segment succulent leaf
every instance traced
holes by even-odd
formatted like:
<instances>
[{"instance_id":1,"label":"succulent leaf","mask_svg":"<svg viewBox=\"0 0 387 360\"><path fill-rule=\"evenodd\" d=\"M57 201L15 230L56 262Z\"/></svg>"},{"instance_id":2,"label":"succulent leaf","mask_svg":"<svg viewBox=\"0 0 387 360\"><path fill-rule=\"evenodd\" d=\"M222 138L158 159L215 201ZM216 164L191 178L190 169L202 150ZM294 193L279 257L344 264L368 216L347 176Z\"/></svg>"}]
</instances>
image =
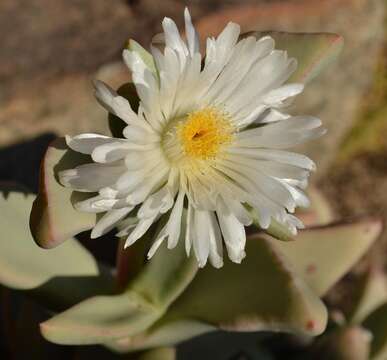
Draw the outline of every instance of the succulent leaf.
<instances>
[{"instance_id":1,"label":"succulent leaf","mask_svg":"<svg viewBox=\"0 0 387 360\"><path fill-rule=\"evenodd\" d=\"M120 353L124 353L141 349L145 349L162 346L170 346L205 333L216 330L216 326L189 319L179 320L168 319L168 316L164 316L148 329L141 333L131 337L125 337L108 342L103 345L105 346L113 351Z\"/></svg>"},{"instance_id":2,"label":"succulent leaf","mask_svg":"<svg viewBox=\"0 0 387 360\"><path fill-rule=\"evenodd\" d=\"M325 306L292 270L289 264L276 249L272 244L278 241L271 239L255 236L247 240L247 255L240 265L227 261L221 270L215 269L209 266L199 270L195 278L183 293L170 307L164 317L159 320L147 330L134 336L115 340L106 345L118 351L130 351L159 346L171 345L201 334L218 329L234 331L288 331L312 335L320 334L325 328L327 317Z\"/></svg>"},{"instance_id":3,"label":"succulent leaf","mask_svg":"<svg viewBox=\"0 0 387 360\"><path fill-rule=\"evenodd\" d=\"M240 265L227 261L220 271L209 266L201 269L186 291L181 295L169 310L169 317L197 319L226 330L242 331L275 330L291 331L316 335L324 331L326 320L326 310L323 304L297 276L292 270L289 264L278 252L273 245L276 241L257 236L253 236L247 241L246 248L247 255Z\"/></svg>"},{"instance_id":4,"label":"succulent leaf","mask_svg":"<svg viewBox=\"0 0 387 360\"><path fill-rule=\"evenodd\" d=\"M0 242L0 283L10 288L20 290L27 290L32 295L39 298L40 303L52 309L57 309L72 305L92 295L110 292L113 282L112 277L108 269L102 267L84 247L74 239L70 239L61 246L51 251L43 250L35 244L29 232L28 223L29 212L35 195L12 192L7 195L0 194L0 207L1 211L0 226L5 231Z\"/></svg>"},{"instance_id":5,"label":"succulent leaf","mask_svg":"<svg viewBox=\"0 0 387 360\"><path fill-rule=\"evenodd\" d=\"M339 328L326 335L321 337L313 346L311 351L307 359L315 360L318 359L341 360L369 360L370 349L372 337L370 333L362 327L354 326Z\"/></svg>"},{"instance_id":6,"label":"succulent leaf","mask_svg":"<svg viewBox=\"0 0 387 360\"><path fill-rule=\"evenodd\" d=\"M276 242L275 245L294 266L297 271L318 295L323 295L354 265L367 250L380 234L381 230L381 221L369 218L364 218L359 220L348 223L339 223L318 227L311 228L300 231L295 242Z\"/></svg>"},{"instance_id":7,"label":"succulent leaf","mask_svg":"<svg viewBox=\"0 0 387 360\"><path fill-rule=\"evenodd\" d=\"M75 210L72 203L75 197L80 196L80 194L64 187L58 182L57 176L59 171L72 168L82 163L87 162L88 157L70 150L66 144L64 138L58 138L49 146L47 150L41 165L39 192L37 197L33 203L30 220L30 226L31 232L36 243L43 248L52 248L59 245L64 241L81 232L92 228L96 222L96 215Z\"/></svg>"},{"instance_id":8,"label":"succulent leaf","mask_svg":"<svg viewBox=\"0 0 387 360\"><path fill-rule=\"evenodd\" d=\"M55 316L49 320L41 324L41 330L44 337L50 341L61 344L92 344L108 342L114 339L137 334L143 331L161 317L168 307L192 280L197 270L197 264L195 259L186 257L183 241L179 241L179 245L173 250L168 250L164 243L153 258L144 267L138 276L130 282L126 290L121 294L110 296L97 296L84 301L66 311Z\"/></svg>"},{"instance_id":9,"label":"succulent leaf","mask_svg":"<svg viewBox=\"0 0 387 360\"><path fill-rule=\"evenodd\" d=\"M145 299L132 292L109 296L99 296L90 298L59 314L41 324L41 332L44 338L50 341L58 344L75 345L96 344L129 334L134 334L145 329L153 323L162 313L161 309L155 307Z\"/></svg>"},{"instance_id":10,"label":"succulent leaf","mask_svg":"<svg viewBox=\"0 0 387 360\"><path fill-rule=\"evenodd\" d=\"M354 324L360 323L373 311L387 301L387 281L386 277L382 271L371 269L369 272L364 274L359 285L355 290L357 290L353 296L353 307L351 312L349 315L350 322Z\"/></svg>"}]
</instances>

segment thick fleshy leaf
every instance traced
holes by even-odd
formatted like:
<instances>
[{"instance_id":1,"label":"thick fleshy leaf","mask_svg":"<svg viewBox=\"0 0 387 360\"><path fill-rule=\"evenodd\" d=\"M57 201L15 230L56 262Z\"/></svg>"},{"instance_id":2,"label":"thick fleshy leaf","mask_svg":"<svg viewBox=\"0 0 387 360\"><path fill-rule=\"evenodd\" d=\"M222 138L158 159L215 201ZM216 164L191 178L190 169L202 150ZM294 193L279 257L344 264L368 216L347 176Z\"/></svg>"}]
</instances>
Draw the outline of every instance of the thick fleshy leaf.
<instances>
[{"instance_id":1,"label":"thick fleshy leaf","mask_svg":"<svg viewBox=\"0 0 387 360\"><path fill-rule=\"evenodd\" d=\"M89 161L87 156L80 154L69 149L66 144L64 138L57 138L48 148L41 165L39 193L32 207L30 222L30 226L32 234L37 244L44 248L52 248L60 244L64 241L81 232L92 228L96 222L96 215L75 210L72 203L75 197L80 196L80 194L64 187L58 182L58 172Z\"/></svg>"},{"instance_id":2,"label":"thick fleshy leaf","mask_svg":"<svg viewBox=\"0 0 387 360\"><path fill-rule=\"evenodd\" d=\"M144 332L131 337L124 337L106 345L118 351L136 350L150 347L171 345L201 334L218 329L234 331L286 331L312 335L320 334L325 328L327 317L327 313L324 305L302 280L293 271L290 265L277 250L274 244L279 242L272 239L254 236L247 241L247 255L241 264L235 264L227 260L223 268L218 270L209 266L199 270L197 276L178 299L171 306L165 316Z\"/></svg>"},{"instance_id":3,"label":"thick fleshy leaf","mask_svg":"<svg viewBox=\"0 0 387 360\"><path fill-rule=\"evenodd\" d=\"M355 294L352 294L353 302L352 300L353 306L350 310L349 318L351 323L356 324L361 322L373 311L387 301L387 279L382 270L372 269L369 272L364 274L355 290Z\"/></svg>"},{"instance_id":4,"label":"thick fleshy leaf","mask_svg":"<svg viewBox=\"0 0 387 360\"><path fill-rule=\"evenodd\" d=\"M318 227L311 228L300 231L295 242L277 242L275 244L287 259L294 265L296 270L305 280L318 295L323 295L354 265L367 250L380 234L381 228L381 224L380 220L368 218L364 218L359 220L347 223L339 223Z\"/></svg>"},{"instance_id":5,"label":"thick fleshy leaf","mask_svg":"<svg viewBox=\"0 0 387 360\"><path fill-rule=\"evenodd\" d=\"M129 285L124 293L112 296L99 296L91 298L79 304L41 324L41 330L44 337L50 341L61 344L93 344L107 342L116 338L133 335L142 332L162 316L168 307L193 279L197 270L197 264L194 258L187 258L184 248L184 242L179 240L179 245L173 250L168 250L165 243L152 259L148 262L139 275Z\"/></svg>"},{"instance_id":6,"label":"thick fleshy leaf","mask_svg":"<svg viewBox=\"0 0 387 360\"><path fill-rule=\"evenodd\" d=\"M308 356L304 359L318 359L341 360L369 360L370 348L372 337L369 331L357 326L352 326L350 327L338 328L317 340L309 351Z\"/></svg>"},{"instance_id":7,"label":"thick fleshy leaf","mask_svg":"<svg viewBox=\"0 0 387 360\"><path fill-rule=\"evenodd\" d=\"M28 221L30 209L35 196L12 192L7 195L0 195L0 226L3 230L3 234L0 238L0 283L10 288L20 290L28 290L34 297L38 297L41 304L53 309L68 307L90 296L111 292L114 281L107 268L102 268L85 248L74 239L69 240L61 246L50 251L42 249L35 244L29 232Z\"/></svg>"},{"instance_id":8,"label":"thick fleshy leaf","mask_svg":"<svg viewBox=\"0 0 387 360\"><path fill-rule=\"evenodd\" d=\"M297 276L293 271L290 264L275 249L275 240L255 236L248 240L246 246L247 256L240 265L227 260L223 268L218 270L208 266L200 270L195 278L185 292L177 300L170 309L169 317L196 319L215 325L221 329L239 331L258 331L262 330L283 331L292 331L314 335L321 333L325 329L326 319L326 310L323 304ZM228 299L220 302L219 299Z\"/></svg>"},{"instance_id":9,"label":"thick fleshy leaf","mask_svg":"<svg viewBox=\"0 0 387 360\"><path fill-rule=\"evenodd\" d=\"M342 36L331 33L293 33L270 31L265 32L248 32L242 36L254 35L258 38L267 35L271 36L275 41L275 49L286 50L289 56L297 59L298 65L297 69L289 80L290 83L295 82L299 82L306 83L310 81L325 69L339 54L343 47L344 41Z\"/></svg>"},{"instance_id":10,"label":"thick fleshy leaf","mask_svg":"<svg viewBox=\"0 0 387 360\"><path fill-rule=\"evenodd\" d=\"M367 317L362 325L365 328L371 332L372 336L371 351L371 355L370 359L375 360L385 360L387 357L387 302L376 310L368 317Z\"/></svg>"},{"instance_id":11,"label":"thick fleshy leaf","mask_svg":"<svg viewBox=\"0 0 387 360\"><path fill-rule=\"evenodd\" d=\"M171 319L167 316L159 320L147 330L141 333L131 337L125 337L108 342L103 345L105 346L113 351L121 353L162 346L169 346L174 345L186 340L205 333L216 330L216 326L189 319L179 320Z\"/></svg>"}]
</instances>

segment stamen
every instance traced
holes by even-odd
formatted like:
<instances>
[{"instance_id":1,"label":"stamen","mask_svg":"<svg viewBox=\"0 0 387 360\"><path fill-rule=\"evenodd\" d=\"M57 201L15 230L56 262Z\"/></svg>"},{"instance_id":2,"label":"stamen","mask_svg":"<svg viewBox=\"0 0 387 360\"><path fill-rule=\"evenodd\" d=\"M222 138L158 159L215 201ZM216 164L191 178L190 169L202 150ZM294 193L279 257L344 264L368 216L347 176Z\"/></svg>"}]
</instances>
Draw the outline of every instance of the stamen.
<instances>
[{"instance_id":1,"label":"stamen","mask_svg":"<svg viewBox=\"0 0 387 360\"><path fill-rule=\"evenodd\" d=\"M207 159L214 158L217 154L222 146L228 143L232 140L233 127L231 124L227 115L212 107L208 107L188 114L187 119L179 124L177 127L177 132L184 154L189 157L199 159Z\"/></svg>"}]
</instances>

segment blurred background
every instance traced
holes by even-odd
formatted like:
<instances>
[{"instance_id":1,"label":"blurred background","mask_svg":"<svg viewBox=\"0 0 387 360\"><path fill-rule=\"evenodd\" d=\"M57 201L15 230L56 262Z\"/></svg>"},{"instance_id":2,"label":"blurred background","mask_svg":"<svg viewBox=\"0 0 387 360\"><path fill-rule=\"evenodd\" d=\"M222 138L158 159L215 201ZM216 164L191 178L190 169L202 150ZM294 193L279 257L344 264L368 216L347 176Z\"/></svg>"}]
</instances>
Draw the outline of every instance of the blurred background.
<instances>
[{"instance_id":1,"label":"blurred background","mask_svg":"<svg viewBox=\"0 0 387 360\"><path fill-rule=\"evenodd\" d=\"M340 58L308 86L303 96L296 102L294 112L319 116L329 131L325 137L303 148L317 163L318 169L312 180L328 197L336 212L338 218L363 214L380 215L385 218L387 213L387 36L386 0L161 0L0 0L0 180L15 180L36 191L39 162L48 142L56 135L90 132L107 133L106 113L94 100L91 79L102 79L115 88L131 78L121 61L121 50L130 37L147 47L153 35L161 31L161 21L164 16L171 17L182 26L184 6L188 6L202 38L217 34L230 19L240 24L243 30L279 30L293 32L334 32L344 36L345 46ZM350 276L355 276L365 263L372 262L383 268L386 264L387 234L385 230L383 236ZM345 290L335 292L330 301L334 303L338 297L345 297Z\"/></svg>"}]
</instances>

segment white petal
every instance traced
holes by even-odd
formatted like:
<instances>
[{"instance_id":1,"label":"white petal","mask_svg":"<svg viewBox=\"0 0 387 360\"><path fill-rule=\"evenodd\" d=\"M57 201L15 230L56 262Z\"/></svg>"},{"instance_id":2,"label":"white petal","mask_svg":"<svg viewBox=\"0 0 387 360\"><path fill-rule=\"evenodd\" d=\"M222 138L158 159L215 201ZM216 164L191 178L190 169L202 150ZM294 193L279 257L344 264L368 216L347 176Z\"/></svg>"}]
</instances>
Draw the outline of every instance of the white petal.
<instances>
[{"instance_id":1,"label":"white petal","mask_svg":"<svg viewBox=\"0 0 387 360\"><path fill-rule=\"evenodd\" d=\"M297 206L303 207L306 208L310 206L310 201L306 195L303 191L289 184L288 179L284 179L280 180L288 189L295 201Z\"/></svg>"},{"instance_id":2,"label":"white petal","mask_svg":"<svg viewBox=\"0 0 387 360\"><path fill-rule=\"evenodd\" d=\"M302 92L304 88L303 84L296 83L298 84L288 84L276 89L272 90L266 95L262 98L264 103L269 105L274 106L279 104L287 98L295 96Z\"/></svg>"},{"instance_id":3,"label":"white petal","mask_svg":"<svg viewBox=\"0 0 387 360\"><path fill-rule=\"evenodd\" d=\"M220 202L219 206L219 210L217 210L217 214L219 221L220 226L227 249L230 260L236 263L240 263L245 256L246 255L244 250L246 241L246 236L244 226L238 221L234 215L229 212L225 205Z\"/></svg>"},{"instance_id":4,"label":"white petal","mask_svg":"<svg viewBox=\"0 0 387 360\"><path fill-rule=\"evenodd\" d=\"M221 232L217 221L214 212L208 212L209 219L208 228L209 233L210 245L210 252L209 256L210 262L215 268L219 268L223 266L223 246Z\"/></svg>"},{"instance_id":5,"label":"white petal","mask_svg":"<svg viewBox=\"0 0 387 360\"><path fill-rule=\"evenodd\" d=\"M311 139L323 135L326 130L320 127L321 123L319 119L307 116L296 116L273 123L269 123L263 126L257 128L245 130L238 133L235 138L235 145L240 147L267 148L272 148L279 149L291 147Z\"/></svg>"},{"instance_id":6,"label":"white petal","mask_svg":"<svg viewBox=\"0 0 387 360\"><path fill-rule=\"evenodd\" d=\"M154 179L160 178L160 173L162 172L164 176L168 170L165 165L165 164L160 162L153 162L148 164L144 163L142 167L135 171L127 171L123 174L117 180L116 186L117 190L121 191L132 192L137 188L146 185L145 182L153 183Z\"/></svg>"},{"instance_id":7,"label":"white petal","mask_svg":"<svg viewBox=\"0 0 387 360\"><path fill-rule=\"evenodd\" d=\"M115 199L107 199L101 196L102 195L98 195L76 203L75 202L74 206L77 210L87 212L94 213L98 213L105 212L112 209L113 207L119 200Z\"/></svg>"},{"instance_id":8,"label":"white petal","mask_svg":"<svg viewBox=\"0 0 387 360\"><path fill-rule=\"evenodd\" d=\"M173 20L169 18L164 18L162 25L164 31L166 47L168 47L176 51L178 54L181 66L185 65L185 60L188 55L188 50L186 45L182 39L180 35L177 27Z\"/></svg>"},{"instance_id":9,"label":"white petal","mask_svg":"<svg viewBox=\"0 0 387 360\"><path fill-rule=\"evenodd\" d=\"M163 157L159 148L154 150L142 151L132 151L128 152L125 158L125 164L128 170L139 170L144 167L145 163L147 167L154 166L161 161L159 159Z\"/></svg>"},{"instance_id":10,"label":"white petal","mask_svg":"<svg viewBox=\"0 0 387 360\"><path fill-rule=\"evenodd\" d=\"M103 145L97 146L92 152L91 156L94 161L100 163L105 163L112 162L123 159L129 152L128 148L130 144L124 141L114 141L116 142L111 142Z\"/></svg>"},{"instance_id":11,"label":"white petal","mask_svg":"<svg viewBox=\"0 0 387 360\"><path fill-rule=\"evenodd\" d=\"M105 234L115 227L117 223L125 217L133 208L134 207L127 207L129 208L125 208L113 210L108 211L105 215L100 218L97 223L94 227L90 235L92 239L96 238Z\"/></svg>"},{"instance_id":12,"label":"white petal","mask_svg":"<svg viewBox=\"0 0 387 360\"><path fill-rule=\"evenodd\" d=\"M166 185L159 190L148 197L143 203L138 211L137 217L142 218L148 218L154 216L155 213L164 213L168 211L173 205L173 198Z\"/></svg>"},{"instance_id":13,"label":"white petal","mask_svg":"<svg viewBox=\"0 0 387 360\"><path fill-rule=\"evenodd\" d=\"M208 211L193 210L193 216L194 222L195 234L192 238L194 252L198 262L199 267L204 267L207 261L209 255L210 247L210 235L208 223L208 215L209 217Z\"/></svg>"},{"instance_id":14,"label":"white petal","mask_svg":"<svg viewBox=\"0 0 387 360\"><path fill-rule=\"evenodd\" d=\"M78 191L89 192L95 192L105 187L108 187L115 183L125 170L125 168L121 163L117 164L116 163L106 164L91 163L82 165L70 170L65 170L59 173L60 182L65 186Z\"/></svg>"},{"instance_id":15,"label":"white petal","mask_svg":"<svg viewBox=\"0 0 387 360\"><path fill-rule=\"evenodd\" d=\"M147 254L147 258L150 259L152 258L157 251L159 247L160 247L167 235L165 232L165 228L163 228L158 235L152 245Z\"/></svg>"},{"instance_id":16,"label":"white petal","mask_svg":"<svg viewBox=\"0 0 387 360\"><path fill-rule=\"evenodd\" d=\"M145 144L151 142L159 142L160 140L160 136L155 132L146 130L146 129L138 127L139 126L128 126L124 128L123 134L125 138L134 143L143 144Z\"/></svg>"},{"instance_id":17,"label":"white petal","mask_svg":"<svg viewBox=\"0 0 387 360\"><path fill-rule=\"evenodd\" d=\"M128 67L132 72L133 76L133 81L137 84L142 84L146 86L148 85L145 79L145 74L147 70L147 66L146 65L138 53L134 51L131 51L127 49L126 49L124 50L123 51L123 57L124 61Z\"/></svg>"},{"instance_id":18,"label":"white petal","mask_svg":"<svg viewBox=\"0 0 387 360\"><path fill-rule=\"evenodd\" d=\"M277 162L296 166L312 171L316 170L316 165L312 160L305 156L297 153L289 152L281 150L269 149L246 148L238 147L231 147L227 149L227 152L231 154L235 154L251 158L274 161Z\"/></svg>"},{"instance_id":19,"label":"white petal","mask_svg":"<svg viewBox=\"0 0 387 360\"><path fill-rule=\"evenodd\" d=\"M252 220L251 216L244 206L238 201L231 198L226 198L225 196L224 200L229 210L238 220L241 223L245 226L248 226L252 224Z\"/></svg>"},{"instance_id":20,"label":"white petal","mask_svg":"<svg viewBox=\"0 0 387 360\"><path fill-rule=\"evenodd\" d=\"M281 112L275 109L268 109L263 113L258 118L254 119L255 123L260 124L268 123L282 120L287 119L291 116L289 115Z\"/></svg>"},{"instance_id":21,"label":"white petal","mask_svg":"<svg viewBox=\"0 0 387 360\"><path fill-rule=\"evenodd\" d=\"M140 238L142 237L155 221L157 217L157 214L153 217L142 219L141 219L137 225L128 237L125 243L124 247L126 248L131 245Z\"/></svg>"},{"instance_id":22,"label":"white petal","mask_svg":"<svg viewBox=\"0 0 387 360\"><path fill-rule=\"evenodd\" d=\"M240 32L240 26L230 21L221 33L216 40L211 39L207 39L207 45L205 63L203 71L200 76L203 78L203 83L206 84L205 89L209 87L212 83L219 75L222 70L229 60L232 54L232 50L236 43L238 39Z\"/></svg>"},{"instance_id":23,"label":"white petal","mask_svg":"<svg viewBox=\"0 0 387 360\"><path fill-rule=\"evenodd\" d=\"M129 203L135 205L139 204L145 200L153 191L161 186L167 179L169 169L163 167L159 172L154 175L150 178L144 179L141 184L138 184L128 196L127 199Z\"/></svg>"},{"instance_id":24,"label":"white petal","mask_svg":"<svg viewBox=\"0 0 387 360\"><path fill-rule=\"evenodd\" d=\"M279 205L287 208L294 209L294 200L285 186L276 179L269 177L258 171L247 166L234 163L229 163L226 159L221 162L219 161L218 168L225 172L229 176L237 183L239 182L248 186L247 190L254 194L259 192Z\"/></svg>"},{"instance_id":25,"label":"white petal","mask_svg":"<svg viewBox=\"0 0 387 360\"><path fill-rule=\"evenodd\" d=\"M262 109L262 105L267 104L263 101L263 97L268 94L271 90L276 89L282 85L289 77L296 67L296 61L293 59L288 59L285 51L274 50L270 54L259 61L254 65L241 84L230 96L225 105L231 116L238 118L241 122L246 123L246 118L251 118L251 114L254 113L256 117Z\"/></svg>"},{"instance_id":26,"label":"white petal","mask_svg":"<svg viewBox=\"0 0 387 360\"><path fill-rule=\"evenodd\" d=\"M266 56L274 48L274 42L272 38L268 37L264 37L257 41L255 37L251 36L242 40L233 48L233 52L231 57L219 76L211 86L209 93L205 96L209 98L210 102L220 103L224 103L235 90L241 89L246 81L250 81L252 80L246 77L252 65L259 59Z\"/></svg>"},{"instance_id":27,"label":"white petal","mask_svg":"<svg viewBox=\"0 0 387 360\"><path fill-rule=\"evenodd\" d=\"M185 195L181 190L178 195L174 206L171 213L167 224L168 242L168 248L173 249L177 244L180 236L183 211L184 199Z\"/></svg>"},{"instance_id":28,"label":"white petal","mask_svg":"<svg viewBox=\"0 0 387 360\"><path fill-rule=\"evenodd\" d=\"M90 155L96 147L101 145L108 144L115 141L115 139L107 136L96 134L89 133L85 133L72 137L66 135L66 142L69 147L73 150L81 153Z\"/></svg>"},{"instance_id":29,"label":"white petal","mask_svg":"<svg viewBox=\"0 0 387 360\"><path fill-rule=\"evenodd\" d=\"M241 156L240 154L236 155L228 154L225 159L229 161L233 162L239 165L242 164L247 166L250 168L260 172L269 176L280 178L288 178L300 180L303 180L309 176L309 171L303 168L289 164L272 161Z\"/></svg>"},{"instance_id":30,"label":"white petal","mask_svg":"<svg viewBox=\"0 0 387 360\"><path fill-rule=\"evenodd\" d=\"M188 205L187 216L186 225L185 244L185 248L187 256L190 256L191 247L193 242L193 238L195 235L195 227L194 220L193 216L194 210L191 204L189 202Z\"/></svg>"},{"instance_id":31,"label":"white petal","mask_svg":"<svg viewBox=\"0 0 387 360\"><path fill-rule=\"evenodd\" d=\"M95 91L95 95L100 104L106 108L106 110L122 119L124 121L129 124L136 124L139 126L145 126L145 124L142 124L139 120L136 113L132 109L127 99L119 95L111 88L106 84L101 81L98 80L94 81Z\"/></svg>"},{"instance_id":32,"label":"white petal","mask_svg":"<svg viewBox=\"0 0 387 360\"><path fill-rule=\"evenodd\" d=\"M186 7L184 11L185 25L185 29L188 43L189 51L192 57L196 52L200 51L199 50L199 46L200 46L199 42L199 38L197 33L192 23L191 17L188 8Z\"/></svg>"},{"instance_id":33,"label":"white petal","mask_svg":"<svg viewBox=\"0 0 387 360\"><path fill-rule=\"evenodd\" d=\"M120 222L117 226L121 229L120 230L115 236L120 238L123 237L127 237L133 230L138 224L139 222L138 218L135 216L131 216L133 217L128 217Z\"/></svg>"}]
</instances>

